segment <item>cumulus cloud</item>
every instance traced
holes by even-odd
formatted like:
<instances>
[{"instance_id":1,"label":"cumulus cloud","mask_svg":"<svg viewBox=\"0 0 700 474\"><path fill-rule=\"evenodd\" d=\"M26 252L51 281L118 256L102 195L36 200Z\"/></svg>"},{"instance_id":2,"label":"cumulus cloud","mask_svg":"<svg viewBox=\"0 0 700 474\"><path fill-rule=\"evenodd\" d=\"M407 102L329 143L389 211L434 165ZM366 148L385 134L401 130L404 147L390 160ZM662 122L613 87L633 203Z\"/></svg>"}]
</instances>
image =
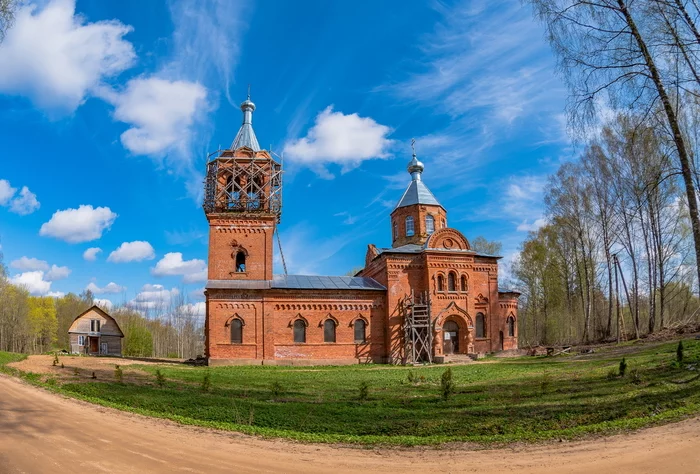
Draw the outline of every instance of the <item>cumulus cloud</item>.
<instances>
[{"instance_id":1,"label":"cumulus cloud","mask_svg":"<svg viewBox=\"0 0 700 474\"><path fill-rule=\"evenodd\" d=\"M101 238L103 231L109 229L118 215L114 213L107 207L99 207L95 208L91 205L80 205L78 209L68 209L55 212L49 221L41 226L39 235L53 237L71 243L78 243L90 241Z\"/></svg>"},{"instance_id":2,"label":"cumulus cloud","mask_svg":"<svg viewBox=\"0 0 700 474\"><path fill-rule=\"evenodd\" d=\"M49 271L45 274L45 279L49 281L54 281L64 279L70 275L71 271L67 266L62 266L52 265Z\"/></svg>"},{"instance_id":3,"label":"cumulus cloud","mask_svg":"<svg viewBox=\"0 0 700 474\"><path fill-rule=\"evenodd\" d=\"M109 311L113 308L113 304L110 300L106 299L94 298L93 300L94 304L105 310Z\"/></svg>"},{"instance_id":4,"label":"cumulus cloud","mask_svg":"<svg viewBox=\"0 0 700 474\"><path fill-rule=\"evenodd\" d=\"M23 255L20 259L15 260L10 263L10 267L22 271L48 271L50 267L49 266L48 262L34 258L29 258Z\"/></svg>"},{"instance_id":5,"label":"cumulus cloud","mask_svg":"<svg viewBox=\"0 0 700 474\"><path fill-rule=\"evenodd\" d=\"M367 159L380 158L387 158L389 154L388 149L392 142L386 137L392 132L389 127L379 124L370 117L361 117L355 113L347 115L340 112L334 112L333 107L329 106L316 117L314 126L310 129L305 137L286 143L284 148L285 158L307 165L330 163L336 163L351 167Z\"/></svg>"},{"instance_id":6,"label":"cumulus cloud","mask_svg":"<svg viewBox=\"0 0 700 474\"><path fill-rule=\"evenodd\" d=\"M119 263L148 260L152 260L155 256L154 250L150 243L146 241L134 241L132 242L124 242L115 250L111 252L107 259L108 262Z\"/></svg>"},{"instance_id":7,"label":"cumulus cloud","mask_svg":"<svg viewBox=\"0 0 700 474\"><path fill-rule=\"evenodd\" d=\"M103 251L102 250L102 249L98 247L91 247L93 248L89 248L84 251L83 256L84 260L89 261L95 261L97 258L97 254Z\"/></svg>"},{"instance_id":8,"label":"cumulus cloud","mask_svg":"<svg viewBox=\"0 0 700 474\"><path fill-rule=\"evenodd\" d=\"M94 282L90 282L85 289L90 291L94 294L111 294L120 293L126 290L126 287L117 284L113 282L108 283L105 287L98 287Z\"/></svg>"},{"instance_id":9,"label":"cumulus cloud","mask_svg":"<svg viewBox=\"0 0 700 474\"><path fill-rule=\"evenodd\" d=\"M206 89L201 84L182 80L173 81L156 77L130 79L124 92L113 92L104 94L104 98L115 106L114 116L117 120L129 124L130 128L121 134L121 141L124 147L136 155L157 155L172 149L186 151L191 139L192 132L191 128L197 117L206 107Z\"/></svg>"},{"instance_id":10,"label":"cumulus cloud","mask_svg":"<svg viewBox=\"0 0 700 474\"><path fill-rule=\"evenodd\" d=\"M45 296L56 298L62 298L64 295L65 297L65 292L57 291L49 291Z\"/></svg>"},{"instance_id":11,"label":"cumulus cloud","mask_svg":"<svg viewBox=\"0 0 700 474\"><path fill-rule=\"evenodd\" d=\"M0 206L4 206L8 205L11 199L15 195L16 189L11 187L10 182L4 179L0 180L0 181Z\"/></svg>"},{"instance_id":12,"label":"cumulus cloud","mask_svg":"<svg viewBox=\"0 0 700 474\"><path fill-rule=\"evenodd\" d=\"M167 289L162 285L145 284L135 298L129 302L129 306L144 311L158 309L163 309L167 308L175 297L179 295L179 291L177 288Z\"/></svg>"},{"instance_id":13,"label":"cumulus cloud","mask_svg":"<svg viewBox=\"0 0 700 474\"><path fill-rule=\"evenodd\" d=\"M525 232L536 231L542 227L546 225L546 219L542 218L538 218L531 222L526 220L517 226L517 231Z\"/></svg>"},{"instance_id":14,"label":"cumulus cloud","mask_svg":"<svg viewBox=\"0 0 700 474\"><path fill-rule=\"evenodd\" d=\"M75 0L52 0L42 8L29 4L24 6L17 12L15 25L9 30L0 50L0 92L25 96L38 106L47 110L72 112L84 101L87 95L107 78L116 75L132 65L136 57L132 44L123 38L132 28L114 20L89 23L75 12Z\"/></svg>"},{"instance_id":15,"label":"cumulus cloud","mask_svg":"<svg viewBox=\"0 0 700 474\"><path fill-rule=\"evenodd\" d=\"M26 186L23 186L19 194L19 196L12 200L10 204L10 211L20 215L28 215L40 208L40 204L36 197L36 195L29 190Z\"/></svg>"},{"instance_id":16,"label":"cumulus cloud","mask_svg":"<svg viewBox=\"0 0 700 474\"><path fill-rule=\"evenodd\" d=\"M29 271L17 275L11 278L10 277L10 282L15 285L25 288L33 295L46 295L50 290L51 286L51 282L44 279L44 271Z\"/></svg>"},{"instance_id":17,"label":"cumulus cloud","mask_svg":"<svg viewBox=\"0 0 700 474\"><path fill-rule=\"evenodd\" d=\"M151 269L151 273L155 276L183 276L183 281L186 283L198 282L207 280L207 266L205 261L199 259L183 260L181 252L172 252L166 254L162 259L158 261L155 267Z\"/></svg>"},{"instance_id":18,"label":"cumulus cloud","mask_svg":"<svg viewBox=\"0 0 700 474\"><path fill-rule=\"evenodd\" d=\"M199 302L195 303L189 303L182 305L177 308L177 313L195 316L199 319L205 318L206 310L206 306L205 302Z\"/></svg>"}]
</instances>

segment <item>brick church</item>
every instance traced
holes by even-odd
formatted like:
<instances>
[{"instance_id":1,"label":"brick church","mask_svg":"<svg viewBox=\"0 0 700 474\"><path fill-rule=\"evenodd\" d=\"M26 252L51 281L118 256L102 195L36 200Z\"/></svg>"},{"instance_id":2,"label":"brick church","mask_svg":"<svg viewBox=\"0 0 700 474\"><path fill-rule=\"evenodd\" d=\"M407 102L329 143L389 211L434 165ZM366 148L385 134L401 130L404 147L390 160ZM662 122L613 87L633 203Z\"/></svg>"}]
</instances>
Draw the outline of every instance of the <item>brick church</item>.
<instances>
[{"instance_id":1,"label":"brick church","mask_svg":"<svg viewBox=\"0 0 700 474\"><path fill-rule=\"evenodd\" d=\"M422 180L423 165L414 154L408 165L408 186L389 217L392 245L387 249L368 245L363 269L354 276L314 276L273 274L273 248L276 229L281 217L282 171L280 162L273 154L260 148L252 126L252 116L256 106L248 99L241 104L243 122L230 148L219 152L206 166L204 209L209 225L208 281L206 287L205 347L209 365L240 364L318 364L443 362L490 352L517 348L517 292L498 291L498 256L480 254L472 249L462 233L448 226L447 212Z\"/></svg>"}]
</instances>

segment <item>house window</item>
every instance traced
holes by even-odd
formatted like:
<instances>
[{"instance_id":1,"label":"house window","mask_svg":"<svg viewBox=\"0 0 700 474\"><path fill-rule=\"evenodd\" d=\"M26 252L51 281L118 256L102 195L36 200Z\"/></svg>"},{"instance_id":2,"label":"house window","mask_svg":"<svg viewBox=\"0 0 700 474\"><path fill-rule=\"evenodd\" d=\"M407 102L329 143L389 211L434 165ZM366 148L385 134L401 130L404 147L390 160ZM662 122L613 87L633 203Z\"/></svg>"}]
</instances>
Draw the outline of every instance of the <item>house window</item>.
<instances>
[{"instance_id":1,"label":"house window","mask_svg":"<svg viewBox=\"0 0 700 474\"><path fill-rule=\"evenodd\" d=\"M336 325L335 320L329 319L324 322L324 342L329 343L336 343Z\"/></svg>"},{"instance_id":2,"label":"house window","mask_svg":"<svg viewBox=\"0 0 700 474\"><path fill-rule=\"evenodd\" d=\"M426 223L426 231L429 235L433 233L435 229L435 224L434 219L432 215L427 215L425 225Z\"/></svg>"},{"instance_id":3,"label":"house window","mask_svg":"<svg viewBox=\"0 0 700 474\"><path fill-rule=\"evenodd\" d=\"M438 275L437 278L437 291L439 292L443 292L444 290L444 278L442 275Z\"/></svg>"},{"instance_id":4,"label":"house window","mask_svg":"<svg viewBox=\"0 0 700 474\"><path fill-rule=\"evenodd\" d=\"M297 319L293 325L293 333L294 343L306 343L306 324L302 319Z\"/></svg>"},{"instance_id":5,"label":"house window","mask_svg":"<svg viewBox=\"0 0 700 474\"><path fill-rule=\"evenodd\" d=\"M408 216L405 220L406 230L406 236L410 237L414 235L414 220L412 216Z\"/></svg>"},{"instance_id":6,"label":"house window","mask_svg":"<svg viewBox=\"0 0 700 474\"><path fill-rule=\"evenodd\" d=\"M462 292L466 292L468 287L467 284L467 279L466 275L462 275L461 278L461 285L460 287Z\"/></svg>"},{"instance_id":7,"label":"house window","mask_svg":"<svg viewBox=\"0 0 700 474\"><path fill-rule=\"evenodd\" d=\"M366 343L366 325L365 321L361 319L357 319L354 324L354 337L355 343Z\"/></svg>"},{"instance_id":8,"label":"house window","mask_svg":"<svg viewBox=\"0 0 700 474\"><path fill-rule=\"evenodd\" d=\"M239 319L233 319L230 324L230 339L232 344L242 344L243 334L243 321Z\"/></svg>"},{"instance_id":9,"label":"house window","mask_svg":"<svg viewBox=\"0 0 700 474\"><path fill-rule=\"evenodd\" d=\"M85 344L85 336L83 335L79 335L78 338L78 345L80 346L84 346Z\"/></svg>"},{"instance_id":10,"label":"house window","mask_svg":"<svg viewBox=\"0 0 700 474\"><path fill-rule=\"evenodd\" d=\"M510 316L507 321L508 331L508 336L510 337L514 337L515 329L515 322L514 317Z\"/></svg>"},{"instance_id":11,"label":"house window","mask_svg":"<svg viewBox=\"0 0 700 474\"><path fill-rule=\"evenodd\" d=\"M478 313L476 316L476 338L485 338L485 318L483 313Z\"/></svg>"},{"instance_id":12,"label":"house window","mask_svg":"<svg viewBox=\"0 0 700 474\"><path fill-rule=\"evenodd\" d=\"M235 266L236 272L245 273L246 271L246 257L244 252L243 251L239 251L236 255L236 259Z\"/></svg>"},{"instance_id":13,"label":"house window","mask_svg":"<svg viewBox=\"0 0 700 474\"><path fill-rule=\"evenodd\" d=\"M100 321L98 320L91 320L91 327L90 331L93 332L99 332L100 330Z\"/></svg>"},{"instance_id":14,"label":"house window","mask_svg":"<svg viewBox=\"0 0 700 474\"><path fill-rule=\"evenodd\" d=\"M449 273L448 278L448 291L452 292L456 291L456 287L455 274L453 273Z\"/></svg>"}]
</instances>

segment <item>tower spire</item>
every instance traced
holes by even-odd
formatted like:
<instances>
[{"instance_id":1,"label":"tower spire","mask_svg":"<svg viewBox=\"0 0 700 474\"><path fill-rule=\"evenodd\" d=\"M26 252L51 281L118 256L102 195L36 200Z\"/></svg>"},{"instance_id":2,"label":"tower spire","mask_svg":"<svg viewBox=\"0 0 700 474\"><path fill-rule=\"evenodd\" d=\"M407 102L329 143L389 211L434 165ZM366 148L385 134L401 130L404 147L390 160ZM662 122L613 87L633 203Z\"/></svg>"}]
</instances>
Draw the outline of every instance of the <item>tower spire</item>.
<instances>
[{"instance_id":1,"label":"tower spire","mask_svg":"<svg viewBox=\"0 0 700 474\"><path fill-rule=\"evenodd\" d=\"M411 141L412 153L412 160L408 163L407 169L412 178L412 181L421 181L421 175L424 169L424 164L417 159L415 147L416 140L413 137Z\"/></svg>"},{"instance_id":2,"label":"tower spire","mask_svg":"<svg viewBox=\"0 0 700 474\"><path fill-rule=\"evenodd\" d=\"M250 99L250 86L249 84L247 99L242 103L240 107L243 113L243 119L242 124L232 144L231 149L234 150L245 146L257 152L261 150L256 136L252 126L252 115L256 108L255 104Z\"/></svg>"}]
</instances>

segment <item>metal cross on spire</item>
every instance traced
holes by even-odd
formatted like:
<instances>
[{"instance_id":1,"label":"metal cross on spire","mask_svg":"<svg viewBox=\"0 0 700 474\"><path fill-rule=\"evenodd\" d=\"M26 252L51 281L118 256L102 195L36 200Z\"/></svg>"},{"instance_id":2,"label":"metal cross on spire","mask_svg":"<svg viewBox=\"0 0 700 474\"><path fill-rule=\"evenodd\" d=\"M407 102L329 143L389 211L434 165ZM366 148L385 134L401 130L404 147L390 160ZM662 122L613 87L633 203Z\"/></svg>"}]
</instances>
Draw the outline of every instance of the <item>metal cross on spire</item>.
<instances>
[{"instance_id":1,"label":"metal cross on spire","mask_svg":"<svg viewBox=\"0 0 700 474\"><path fill-rule=\"evenodd\" d=\"M250 84L248 84L248 86L247 99L250 100Z\"/></svg>"},{"instance_id":2,"label":"metal cross on spire","mask_svg":"<svg viewBox=\"0 0 700 474\"><path fill-rule=\"evenodd\" d=\"M411 142L412 152L413 150L413 154L414 158L416 156L415 145L416 141L415 138L412 138Z\"/></svg>"}]
</instances>

